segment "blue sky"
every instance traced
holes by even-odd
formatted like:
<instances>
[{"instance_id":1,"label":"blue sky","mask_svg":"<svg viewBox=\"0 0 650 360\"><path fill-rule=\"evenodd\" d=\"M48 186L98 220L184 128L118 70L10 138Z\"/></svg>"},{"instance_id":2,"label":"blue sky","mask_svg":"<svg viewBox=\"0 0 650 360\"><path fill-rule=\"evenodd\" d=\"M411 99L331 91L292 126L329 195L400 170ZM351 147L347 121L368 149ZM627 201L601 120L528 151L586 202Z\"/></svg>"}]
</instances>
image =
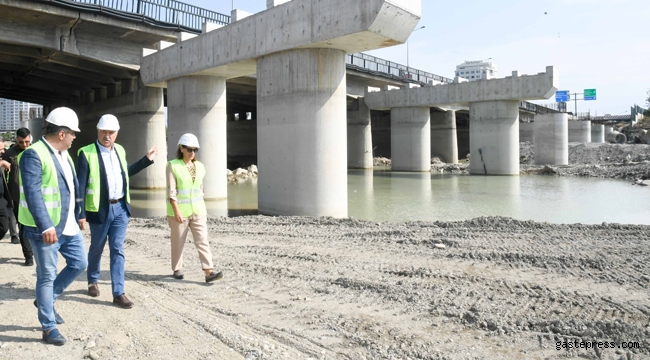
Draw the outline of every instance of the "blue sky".
<instances>
[{"instance_id":1,"label":"blue sky","mask_svg":"<svg viewBox=\"0 0 650 360\"><path fill-rule=\"evenodd\" d=\"M411 35L409 42L409 62L412 67L447 77L453 77L455 66L466 60L480 60L490 58L498 67L498 77L509 76L514 69L521 74L535 74L544 71L547 65L555 66L559 74L560 90L582 93L585 88L597 88L598 101L578 101L578 111L601 115L629 113L630 105L637 104L646 108L646 94L650 86L650 0L460 0L456 1L422 0L422 18L417 27L426 26ZM230 15L233 0L185 0L185 2ZM405 44L373 51L373 55L404 64L407 57ZM234 7L251 12L266 10L266 0L234 0ZM573 109L573 102L568 108Z\"/></svg>"}]
</instances>

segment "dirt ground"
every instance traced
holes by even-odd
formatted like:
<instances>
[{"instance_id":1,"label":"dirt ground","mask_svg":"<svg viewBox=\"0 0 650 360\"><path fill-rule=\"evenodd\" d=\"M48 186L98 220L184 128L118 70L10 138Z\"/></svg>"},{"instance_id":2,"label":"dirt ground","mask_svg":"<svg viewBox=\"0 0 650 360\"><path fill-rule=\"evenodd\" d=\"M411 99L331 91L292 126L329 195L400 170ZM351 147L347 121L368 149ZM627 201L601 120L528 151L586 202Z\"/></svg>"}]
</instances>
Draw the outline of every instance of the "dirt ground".
<instances>
[{"instance_id":1,"label":"dirt ground","mask_svg":"<svg viewBox=\"0 0 650 360\"><path fill-rule=\"evenodd\" d=\"M190 235L185 253L185 281L171 278L168 226L164 218L132 220L127 234L126 292L136 307L126 311L111 304L108 257L105 253L98 299L87 296L84 272L55 305L66 323L58 327L69 343L59 348L43 343L34 305L35 268L23 268L20 247L5 239L0 242L0 359L477 359L650 359L650 226L608 224L596 225L557 225L490 217L461 222L379 223L347 219L248 216L235 218L209 218L210 236L215 264L226 274L222 280L206 286ZM565 341L572 344L589 341L614 342L615 348L556 350ZM618 348L623 342L639 349Z\"/></svg>"}]
</instances>

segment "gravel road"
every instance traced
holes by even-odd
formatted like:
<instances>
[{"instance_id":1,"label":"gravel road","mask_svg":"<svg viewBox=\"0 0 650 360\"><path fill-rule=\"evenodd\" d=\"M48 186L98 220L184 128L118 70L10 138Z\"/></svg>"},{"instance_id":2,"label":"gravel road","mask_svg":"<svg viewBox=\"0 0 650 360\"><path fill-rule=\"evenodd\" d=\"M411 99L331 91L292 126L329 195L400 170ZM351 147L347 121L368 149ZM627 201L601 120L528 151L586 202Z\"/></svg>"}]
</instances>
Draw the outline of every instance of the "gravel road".
<instances>
[{"instance_id":1,"label":"gravel road","mask_svg":"<svg viewBox=\"0 0 650 360\"><path fill-rule=\"evenodd\" d=\"M105 253L98 299L86 296L84 272L55 306L66 322L58 328L69 341L63 348L43 344L33 302L35 277L33 268L20 267L20 247L3 240L0 244L0 359L499 359L650 359L650 226L627 225L557 225L492 217L460 222L378 223L349 219L250 216L234 218L209 218L209 230L215 262L225 275L223 280L206 286L190 234L185 253L185 281L171 278L168 226L165 219L132 219L125 248L127 259L127 295L137 304L129 311L112 306ZM575 343L588 341L638 343L639 348L555 350L564 341Z\"/></svg>"}]
</instances>

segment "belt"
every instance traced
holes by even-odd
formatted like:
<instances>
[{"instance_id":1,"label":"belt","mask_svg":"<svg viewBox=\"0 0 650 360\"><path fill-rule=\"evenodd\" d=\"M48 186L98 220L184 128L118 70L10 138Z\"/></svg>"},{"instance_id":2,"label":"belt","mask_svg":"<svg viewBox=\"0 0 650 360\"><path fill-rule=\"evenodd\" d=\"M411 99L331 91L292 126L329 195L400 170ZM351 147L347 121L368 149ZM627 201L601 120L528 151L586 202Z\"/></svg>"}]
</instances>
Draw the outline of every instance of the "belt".
<instances>
[{"instance_id":1,"label":"belt","mask_svg":"<svg viewBox=\"0 0 650 360\"><path fill-rule=\"evenodd\" d=\"M116 204L122 200L122 198L118 198L120 199L113 199L109 200L109 203L112 204Z\"/></svg>"}]
</instances>

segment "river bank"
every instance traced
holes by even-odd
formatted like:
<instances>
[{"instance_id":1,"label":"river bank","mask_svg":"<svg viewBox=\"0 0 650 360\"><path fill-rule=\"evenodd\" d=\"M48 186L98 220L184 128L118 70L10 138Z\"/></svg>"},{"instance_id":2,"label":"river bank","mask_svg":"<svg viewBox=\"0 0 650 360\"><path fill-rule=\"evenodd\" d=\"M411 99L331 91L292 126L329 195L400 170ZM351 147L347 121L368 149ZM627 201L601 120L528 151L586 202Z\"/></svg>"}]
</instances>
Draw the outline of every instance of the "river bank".
<instances>
[{"instance_id":1,"label":"river bank","mask_svg":"<svg viewBox=\"0 0 650 360\"><path fill-rule=\"evenodd\" d=\"M455 222L380 223L348 219L248 216L209 219L210 240L217 269L224 271L224 280L206 286L190 236L185 253L185 281L171 278L168 225L165 218L131 219L125 247L127 295L137 304L130 311L111 306L108 254L104 255L99 298L86 296L85 272L76 280L56 306L66 323L58 327L69 342L63 348L43 345L33 302L35 277L33 268L20 267L20 246L0 241L0 359L150 359L540 359L644 359L650 357L650 252L650 226L606 224L596 225L556 225L494 217ZM564 341L579 343L589 341L639 343L639 349L555 350Z\"/></svg>"}]
</instances>

